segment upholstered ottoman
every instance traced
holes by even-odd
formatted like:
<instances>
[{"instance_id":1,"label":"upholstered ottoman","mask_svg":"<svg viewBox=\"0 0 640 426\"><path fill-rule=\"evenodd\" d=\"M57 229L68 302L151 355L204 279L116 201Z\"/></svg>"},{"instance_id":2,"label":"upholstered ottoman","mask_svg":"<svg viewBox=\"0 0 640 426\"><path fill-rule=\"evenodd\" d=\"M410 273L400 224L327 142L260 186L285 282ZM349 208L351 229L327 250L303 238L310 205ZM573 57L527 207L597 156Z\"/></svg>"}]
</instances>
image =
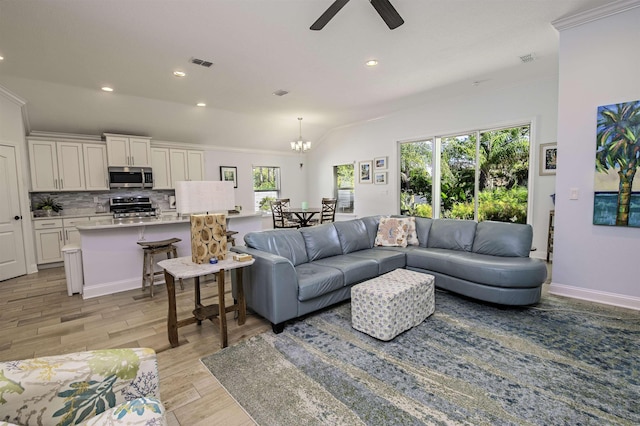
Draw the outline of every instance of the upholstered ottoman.
<instances>
[{"instance_id":1,"label":"upholstered ottoman","mask_svg":"<svg viewBox=\"0 0 640 426\"><path fill-rule=\"evenodd\" d=\"M419 324L434 312L435 308L434 285L434 276L403 269L396 270L356 285L352 287L351 294L352 327L380 340L388 341L405 331Z\"/></svg>"}]
</instances>

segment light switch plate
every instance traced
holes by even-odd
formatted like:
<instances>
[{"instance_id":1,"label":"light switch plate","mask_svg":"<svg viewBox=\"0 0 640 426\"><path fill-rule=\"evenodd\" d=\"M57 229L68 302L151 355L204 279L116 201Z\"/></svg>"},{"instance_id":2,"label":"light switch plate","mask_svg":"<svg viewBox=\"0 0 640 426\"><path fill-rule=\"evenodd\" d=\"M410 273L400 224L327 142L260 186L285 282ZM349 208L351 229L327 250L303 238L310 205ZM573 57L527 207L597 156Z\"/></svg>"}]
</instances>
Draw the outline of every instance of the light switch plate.
<instances>
[{"instance_id":1,"label":"light switch plate","mask_svg":"<svg viewBox=\"0 0 640 426\"><path fill-rule=\"evenodd\" d=\"M578 188L570 188L570 194L569 199L572 200L578 200L579 196L579 192Z\"/></svg>"}]
</instances>

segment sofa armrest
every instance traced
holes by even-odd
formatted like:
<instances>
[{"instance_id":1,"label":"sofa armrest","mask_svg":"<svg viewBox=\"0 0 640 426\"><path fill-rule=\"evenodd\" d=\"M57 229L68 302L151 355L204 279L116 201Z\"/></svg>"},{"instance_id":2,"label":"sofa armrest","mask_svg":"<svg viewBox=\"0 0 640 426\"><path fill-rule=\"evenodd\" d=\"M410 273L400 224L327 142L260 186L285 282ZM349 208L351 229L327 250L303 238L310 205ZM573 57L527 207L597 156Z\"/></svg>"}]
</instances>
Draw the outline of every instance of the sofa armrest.
<instances>
[{"instance_id":1,"label":"sofa armrest","mask_svg":"<svg viewBox=\"0 0 640 426\"><path fill-rule=\"evenodd\" d=\"M159 398L159 379L155 351L147 348L135 348L131 349L114 349L90 351L0 363L0 419L19 424L74 424L90 419L96 415L126 402L142 397L152 397Z\"/></svg>"},{"instance_id":2,"label":"sofa armrest","mask_svg":"<svg viewBox=\"0 0 640 426\"><path fill-rule=\"evenodd\" d=\"M242 269L244 289L248 307L274 324L278 324L298 316L298 280L296 271L291 261L284 257L258 250L242 246L231 248L234 252L251 254L256 261L253 265ZM231 274L235 289L236 281L235 274Z\"/></svg>"}]
</instances>

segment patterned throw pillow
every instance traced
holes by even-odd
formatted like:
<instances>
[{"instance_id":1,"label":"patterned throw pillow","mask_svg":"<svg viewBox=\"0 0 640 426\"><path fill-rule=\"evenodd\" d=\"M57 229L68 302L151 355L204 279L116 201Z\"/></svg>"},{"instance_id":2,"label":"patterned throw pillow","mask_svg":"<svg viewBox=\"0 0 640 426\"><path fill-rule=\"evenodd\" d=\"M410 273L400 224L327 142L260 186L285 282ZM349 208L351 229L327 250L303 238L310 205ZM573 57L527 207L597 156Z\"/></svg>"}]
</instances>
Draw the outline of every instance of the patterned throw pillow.
<instances>
[{"instance_id":1,"label":"patterned throw pillow","mask_svg":"<svg viewBox=\"0 0 640 426\"><path fill-rule=\"evenodd\" d=\"M404 221L408 224L407 239L407 244L415 246L419 245L419 242L416 229L416 224L415 217L408 217L406 218L402 218L399 220Z\"/></svg>"},{"instance_id":2,"label":"patterned throw pillow","mask_svg":"<svg viewBox=\"0 0 640 426\"><path fill-rule=\"evenodd\" d=\"M407 237L409 225L404 219L384 217L380 219L380 220L375 241L375 246L392 246L407 247Z\"/></svg>"}]
</instances>

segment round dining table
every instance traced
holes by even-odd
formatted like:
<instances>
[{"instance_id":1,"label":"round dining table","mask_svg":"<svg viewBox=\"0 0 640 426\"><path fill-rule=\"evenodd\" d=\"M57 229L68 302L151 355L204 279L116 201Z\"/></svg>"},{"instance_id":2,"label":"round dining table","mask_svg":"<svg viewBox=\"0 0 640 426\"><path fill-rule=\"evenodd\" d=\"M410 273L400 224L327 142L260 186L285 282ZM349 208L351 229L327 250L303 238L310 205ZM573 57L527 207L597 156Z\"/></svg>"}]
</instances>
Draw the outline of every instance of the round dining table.
<instances>
[{"instance_id":1,"label":"round dining table","mask_svg":"<svg viewBox=\"0 0 640 426\"><path fill-rule=\"evenodd\" d=\"M315 208L311 207L307 208L292 208L287 209L288 212L294 214L300 222L300 227L306 227L311 226L310 222L316 214L322 213L322 208Z\"/></svg>"}]
</instances>

